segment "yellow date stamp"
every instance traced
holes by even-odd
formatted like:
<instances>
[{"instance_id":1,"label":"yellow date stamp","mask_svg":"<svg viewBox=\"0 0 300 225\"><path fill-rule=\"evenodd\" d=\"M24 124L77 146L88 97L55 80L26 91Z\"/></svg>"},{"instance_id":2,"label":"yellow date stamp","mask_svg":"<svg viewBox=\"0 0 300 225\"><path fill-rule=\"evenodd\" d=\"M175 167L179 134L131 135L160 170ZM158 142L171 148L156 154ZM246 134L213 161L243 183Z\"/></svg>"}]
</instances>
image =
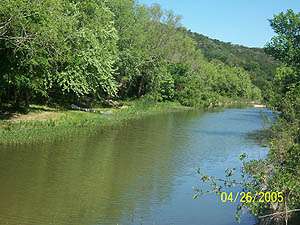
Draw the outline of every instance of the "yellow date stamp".
<instances>
[{"instance_id":1,"label":"yellow date stamp","mask_svg":"<svg viewBox=\"0 0 300 225\"><path fill-rule=\"evenodd\" d=\"M271 192L266 191L268 192L254 192L256 193L250 192L235 192L237 193L229 192L221 192L220 195L220 199L222 203L237 203L235 202L244 203L252 203L256 202L263 203L274 203L279 202L279 203L284 201L284 197L283 192L277 192L269 191Z\"/></svg>"}]
</instances>

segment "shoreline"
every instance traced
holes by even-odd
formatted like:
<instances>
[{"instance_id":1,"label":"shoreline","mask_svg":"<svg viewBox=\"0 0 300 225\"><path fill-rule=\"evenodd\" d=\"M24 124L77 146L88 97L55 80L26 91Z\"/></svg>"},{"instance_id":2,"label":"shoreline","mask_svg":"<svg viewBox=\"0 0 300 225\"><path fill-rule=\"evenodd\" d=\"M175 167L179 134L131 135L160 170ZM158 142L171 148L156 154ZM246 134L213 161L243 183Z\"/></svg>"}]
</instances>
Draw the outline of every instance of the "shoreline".
<instances>
[{"instance_id":1,"label":"shoreline","mask_svg":"<svg viewBox=\"0 0 300 225\"><path fill-rule=\"evenodd\" d=\"M149 103L141 101L127 102L125 107L117 108L96 108L94 112L84 112L76 110L66 110L51 108L43 106L36 106L30 107L36 109L26 114L13 114L12 118L0 120L0 145L23 144L43 143L68 138L76 137L76 135L87 135L112 126L120 125L129 120L142 118L149 115L172 112L190 110L195 108L183 106L178 103L171 102L155 103Z\"/></svg>"},{"instance_id":2,"label":"shoreline","mask_svg":"<svg viewBox=\"0 0 300 225\"><path fill-rule=\"evenodd\" d=\"M23 144L45 143L68 138L76 137L76 135L88 135L103 129L121 124L129 120L142 118L149 115L189 110L205 110L209 111L213 109L249 106L262 108L265 105L255 104L254 102L242 101L232 101L213 107L202 108L188 107L175 102L153 102L145 100L138 100L134 101L124 102L124 106L117 108L94 108L91 113L78 110L69 110L39 105L31 105L29 113L25 114L19 114L15 113L4 119L0 120L0 145Z\"/></svg>"},{"instance_id":3,"label":"shoreline","mask_svg":"<svg viewBox=\"0 0 300 225\"><path fill-rule=\"evenodd\" d=\"M262 104L253 104L253 107L256 108L266 108L266 105Z\"/></svg>"}]
</instances>

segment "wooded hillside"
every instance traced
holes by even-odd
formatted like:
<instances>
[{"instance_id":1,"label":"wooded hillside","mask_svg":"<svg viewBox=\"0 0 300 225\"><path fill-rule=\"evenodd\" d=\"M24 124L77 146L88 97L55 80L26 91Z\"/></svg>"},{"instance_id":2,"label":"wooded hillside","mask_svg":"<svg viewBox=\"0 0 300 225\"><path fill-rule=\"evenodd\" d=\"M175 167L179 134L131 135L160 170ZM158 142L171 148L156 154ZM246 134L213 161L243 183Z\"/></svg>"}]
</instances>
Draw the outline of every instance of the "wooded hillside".
<instances>
[{"instance_id":1,"label":"wooded hillside","mask_svg":"<svg viewBox=\"0 0 300 225\"><path fill-rule=\"evenodd\" d=\"M67 106L71 104L86 105L98 104L108 99L120 100L138 98L145 96L157 101L178 101L185 105L205 107L215 105L230 99L260 99L260 90L252 84L249 72L241 66L237 67L225 61L211 61L205 57L207 52L199 50L197 43L180 23L180 18L172 12L163 10L159 5L146 6L137 4L134 0L118 0L102 1L94 0L78 1L48 0L38 1L16 0L2 0L0 6L0 107L11 106L16 109L28 107L30 103L47 104Z\"/></svg>"}]
</instances>

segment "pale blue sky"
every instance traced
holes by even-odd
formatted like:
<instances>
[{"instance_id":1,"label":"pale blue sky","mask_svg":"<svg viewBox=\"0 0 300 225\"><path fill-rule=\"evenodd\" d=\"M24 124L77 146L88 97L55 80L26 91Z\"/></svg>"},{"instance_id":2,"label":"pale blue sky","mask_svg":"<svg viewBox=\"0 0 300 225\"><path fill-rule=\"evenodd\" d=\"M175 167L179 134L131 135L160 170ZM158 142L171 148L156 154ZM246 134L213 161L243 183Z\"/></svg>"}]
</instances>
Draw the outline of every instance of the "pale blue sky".
<instances>
[{"instance_id":1,"label":"pale blue sky","mask_svg":"<svg viewBox=\"0 0 300 225\"><path fill-rule=\"evenodd\" d=\"M235 44L240 44L252 47L263 47L265 44L274 34L271 28L270 28L268 19L272 18L273 15L291 8L296 12L300 12L300 0L138 0L139 3L150 5L153 3L158 3L165 9L170 9L183 17L182 23L186 27L196 32L227 42L231 42Z\"/></svg>"}]
</instances>

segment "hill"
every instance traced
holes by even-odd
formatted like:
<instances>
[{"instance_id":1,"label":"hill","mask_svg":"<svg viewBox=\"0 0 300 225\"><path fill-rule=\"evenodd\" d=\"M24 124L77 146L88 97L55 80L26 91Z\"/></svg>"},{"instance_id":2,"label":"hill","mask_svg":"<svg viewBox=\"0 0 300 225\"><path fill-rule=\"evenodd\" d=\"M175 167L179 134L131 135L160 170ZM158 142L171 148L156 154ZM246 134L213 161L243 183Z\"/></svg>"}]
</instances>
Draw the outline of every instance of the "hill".
<instances>
[{"instance_id":1,"label":"hill","mask_svg":"<svg viewBox=\"0 0 300 225\"><path fill-rule=\"evenodd\" d=\"M239 45L233 44L229 42L224 42L214 39L212 39L204 35L194 32L188 31L188 34L196 41L198 46L201 50L205 57L210 61L218 60L230 66L236 66L244 68L251 76L251 79L256 86L263 90L266 90L266 85L270 85L270 81L272 80L275 73L275 69L280 64L277 62L270 56L265 53L263 48L252 48Z\"/></svg>"}]
</instances>

